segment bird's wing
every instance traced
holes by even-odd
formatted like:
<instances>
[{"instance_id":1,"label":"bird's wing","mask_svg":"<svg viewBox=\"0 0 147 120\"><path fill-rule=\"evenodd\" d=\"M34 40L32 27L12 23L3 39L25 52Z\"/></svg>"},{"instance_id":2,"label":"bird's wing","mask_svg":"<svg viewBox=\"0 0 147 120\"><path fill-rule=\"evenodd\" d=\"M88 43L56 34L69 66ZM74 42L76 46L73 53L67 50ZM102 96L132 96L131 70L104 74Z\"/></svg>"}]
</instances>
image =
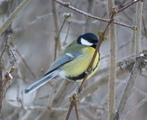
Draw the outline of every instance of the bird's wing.
<instances>
[{"instance_id":1,"label":"bird's wing","mask_svg":"<svg viewBox=\"0 0 147 120\"><path fill-rule=\"evenodd\" d=\"M66 63L67 63L73 60L80 55L81 55L82 52L74 52L72 53L65 53L58 58L51 66L44 76L45 76L53 71Z\"/></svg>"},{"instance_id":2,"label":"bird's wing","mask_svg":"<svg viewBox=\"0 0 147 120\"><path fill-rule=\"evenodd\" d=\"M37 89L48 82L52 79L56 77L57 77L58 71L53 71L55 70L64 64L73 60L80 55L81 55L82 52L74 52L72 53L65 53L58 58L49 69L45 75L37 81L26 88L24 92L26 93L30 93Z\"/></svg>"}]
</instances>

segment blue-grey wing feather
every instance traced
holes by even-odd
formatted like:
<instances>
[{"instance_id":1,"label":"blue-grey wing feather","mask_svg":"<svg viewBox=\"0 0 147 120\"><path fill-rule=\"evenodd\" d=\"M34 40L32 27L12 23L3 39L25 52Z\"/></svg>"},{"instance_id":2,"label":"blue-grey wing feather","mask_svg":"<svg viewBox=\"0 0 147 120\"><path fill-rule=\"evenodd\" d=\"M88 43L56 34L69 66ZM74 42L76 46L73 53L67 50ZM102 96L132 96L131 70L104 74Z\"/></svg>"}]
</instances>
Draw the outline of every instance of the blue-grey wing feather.
<instances>
[{"instance_id":1,"label":"blue-grey wing feather","mask_svg":"<svg viewBox=\"0 0 147 120\"><path fill-rule=\"evenodd\" d=\"M73 60L80 55L81 55L82 52L75 52L71 53L66 53L60 56L51 66L47 72L44 76L52 72L53 71L66 63L67 63Z\"/></svg>"}]
</instances>

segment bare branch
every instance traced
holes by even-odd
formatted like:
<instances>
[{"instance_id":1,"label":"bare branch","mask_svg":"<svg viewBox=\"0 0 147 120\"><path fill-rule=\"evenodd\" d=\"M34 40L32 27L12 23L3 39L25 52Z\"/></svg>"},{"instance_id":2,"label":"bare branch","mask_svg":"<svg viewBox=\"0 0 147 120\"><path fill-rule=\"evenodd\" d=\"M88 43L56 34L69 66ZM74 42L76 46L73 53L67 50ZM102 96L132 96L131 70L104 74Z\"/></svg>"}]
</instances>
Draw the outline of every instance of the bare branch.
<instances>
[{"instance_id":1,"label":"bare branch","mask_svg":"<svg viewBox=\"0 0 147 120\"><path fill-rule=\"evenodd\" d=\"M27 4L30 0L25 0L14 10L15 11L11 13L11 14L3 24L0 28L0 35L3 33L6 28L10 25L12 21L17 15Z\"/></svg>"},{"instance_id":2,"label":"bare branch","mask_svg":"<svg viewBox=\"0 0 147 120\"><path fill-rule=\"evenodd\" d=\"M79 120L77 108L76 104L77 102L77 94L75 92L72 97L69 98L70 102L71 102L70 105L68 112L66 116L66 120L69 120L70 115L72 111L73 107L75 107L76 111L76 115L78 119Z\"/></svg>"},{"instance_id":3,"label":"bare branch","mask_svg":"<svg viewBox=\"0 0 147 120\"><path fill-rule=\"evenodd\" d=\"M135 31L135 36L136 50L135 48L136 51L135 52L137 56L140 52L141 50L141 38L142 24L142 14L143 6L143 2L140 1L140 3L139 1L136 7L136 25L137 25L139 30L137 31Z\"/></svg>"},{"instance_id":4,"label":"bare branch","mask_svg":"<svg viewBox=\"0 0 147 120\"><path fill-rule=\"evenodd\" d=\"M142 0L134 0L134 1L129 3L129 4L118 10L118 13L126 9L136 3Z\"/></svg>"},{"instance_id":5,"label":"bare branch","mask_svg":"<svg viewBox=\"0 0 147 120\"><path fill-rule=\"evenodd\" d=\"M108 19L98 18L100 17L95 16L80 10L72 6L71 6L69 2L64 2L57 0L52 0L58 3L63 6L73 10L85 16L86 17L90 17L94 19L99 20L103 22L109 23L110 20ZM136 26L130 26L122 23L116 22L113 21L112 23L125 27L132 29L136 29Z\"/></svg>"},{"instance_id":6,"label":"bare branch","mask_svg":"<svg viewBox=\"0 0 147 120\"><path fill-rule=\"evenodd\" d=\"M36 19L35 19L32 21L28 23L27 23L23 26L16 28L13 29L13 32L16 33L21 32L25 30L33 25L38 23L38 22L42 20L50 17L53 13L51 11L51 13L40 16L37 16Z\"/></svg>"},{"instance_id":7,"label":"bare branch","mask_svg":"<svg viewBox=\"0 0 147 120\"><path fill-rule=\"evenodd\" d=\"M125 117L130 114L137 110L142 106L143 106L143 103L144 105L147 101L147 97L143 99L142 100L142 101L137 104L137 105L125 114ZM124 120L126 119L121 119Z\"/></svg>"},{"instance_id":8,"label":"bare branch","mask_svg":"<svg viewBox=\"0 0 147 120\"><path fill-rule=\"evenodd\" d=\"M136 60L135 63L135 64L131 72L131 74L127 84L124 90L122 98L119 105L117 113L118 113L117 116L119 120L120 118L120 114L121 116L123 112L127 101L131 92L132 89L134 85L134 83L136 79L138 74L139 74L140 70L138 69L140 65L140 61ZM137 8L136 19L136 23L139 27L138 26L139 30L140 31L136 31L134 35L135 35L135 45L136 45L135 49L136 57L139 53L141 48L140 49L141 45L141 34L142 18L142 11L143 1L139 1L141 2L138 2L138 4L136 8Z\"/></svg>"},{"instance_id":9,"label":"bare branch","mask_svg":"<svg viewBox=\"0 0 147 120\"><path fill-rule=\"evenodd\" d=\"M116 81L116 65L117 61L116 63L117 59L117 48L116 33L116 26L113 24L111 24L109 30L110 28L109 32L110 44L110 60L109 75L108 90L109 96L108 101L109 99L108 106L109 109L108 114L108 119L110 120L114 120L115 114L115 96L116 92L115 94L116 85L115 87ZM110 19L114 19L114 17L117 12L116 8L112 8L114 7L114 0L108 0L108 8Z\"/></svg>"},{"instance_id":10,"label":"bare branch","mask_svg":"<svg viewBox=\"0 0 147 120\"><path fill-rule=\"evenodd\" d=\"M123 112L127 101L130 95L132 89L134 85L135 79L136 81L137 76L139 73L139 69L138 68L140 63L137 61L136 62L131 73L130 77L126 86L123 93L122 98L121 100L117 111L118 115L116 116L118 116L118 120L120 119L120 114L121 116Z\"/></svg>"}]
</instances>

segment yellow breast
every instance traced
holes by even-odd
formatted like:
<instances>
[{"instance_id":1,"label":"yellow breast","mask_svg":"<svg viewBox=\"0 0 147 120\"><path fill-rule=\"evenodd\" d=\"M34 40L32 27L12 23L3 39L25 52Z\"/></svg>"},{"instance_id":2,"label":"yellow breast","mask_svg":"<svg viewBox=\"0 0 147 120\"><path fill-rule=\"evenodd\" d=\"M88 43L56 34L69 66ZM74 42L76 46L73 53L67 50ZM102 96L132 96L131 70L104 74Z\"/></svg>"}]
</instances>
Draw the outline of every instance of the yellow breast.
<instances>
[{"instance_id":1,"label":"yellow breast","mask_svg":"<svg viewBox=\"0 0 147 120\"><path fill-rule=\"evenodd\" d=\"M77 81L78 80L79 81L83 79L76 79L79 77L77 76L83 77L79 75L81 75L86 72L89 65L92 59L95 49L92 47L86 47L82 50L83 54L80 55L72 61L64 65L65 75L66 73L67 78ZM95 59L95 60L93 64L92 69L95 71L93 71L89 74L88 78L90 77L97 71L99 64L100 59L98 58L100 57L98 52Z\"/></svg>"}]
</instances>

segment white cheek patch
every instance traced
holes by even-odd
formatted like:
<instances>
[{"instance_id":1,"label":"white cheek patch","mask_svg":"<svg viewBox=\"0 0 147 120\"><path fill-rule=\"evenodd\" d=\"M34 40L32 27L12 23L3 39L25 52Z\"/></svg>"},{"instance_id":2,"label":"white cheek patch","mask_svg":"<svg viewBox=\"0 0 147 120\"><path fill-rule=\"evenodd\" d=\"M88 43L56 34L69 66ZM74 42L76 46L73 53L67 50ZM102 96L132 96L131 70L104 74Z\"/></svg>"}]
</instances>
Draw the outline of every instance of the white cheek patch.
<instances>
[{"instance_id":1,"label":"white cheek patch","mask_svg":"<svg viewBox=\"0 0 147 120\"><path fill-rule=\"evenodd\" d=\"M82 38L81 39L81 43L82 45L91 46L94 44L92 43L91 43L86 40Z\"/></svg>"}]
</instances>

